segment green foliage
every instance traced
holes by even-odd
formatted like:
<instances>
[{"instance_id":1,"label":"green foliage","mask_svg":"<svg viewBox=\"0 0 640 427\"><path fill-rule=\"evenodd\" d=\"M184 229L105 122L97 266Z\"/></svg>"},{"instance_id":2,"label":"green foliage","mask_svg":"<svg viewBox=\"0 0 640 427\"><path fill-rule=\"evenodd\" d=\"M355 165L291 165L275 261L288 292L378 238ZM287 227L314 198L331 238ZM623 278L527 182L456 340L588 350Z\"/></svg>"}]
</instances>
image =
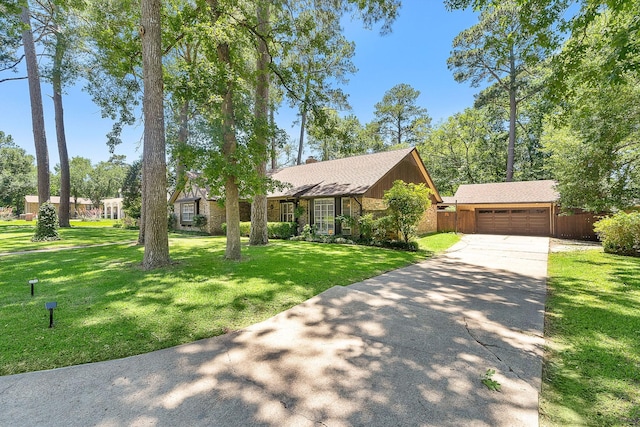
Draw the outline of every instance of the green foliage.
<instances>
[{"instance_id":1,"label":"green foliage","mask_svg":"<svg viewBox=\"0 0 640 427\"><path fill-rule=\"evenodd\" d=\"M626 212L619 212L614 215L600 220L594 223L594 230L603 244L604 251L608 253L613 253L623 255L640 256L640 212L624 213Z\"/></svg>"},{"instance_id":2,"label":"green foliage","mask_svg":"<svg viewBox=\"0 0 640 427\"><path fill-rule=\"evenodd\" d=\"M373 239L374 227L374 216L370 213L361 216L357 219L358 227L360 235L363 240L367 240L369 241Z\"/></svg>"},{"instance_id":3,"label":"green foliage","mask_svg":"<svg viewBox=\"0 0 640 427\"><path fill-rule=\"evenodd\" d=\"M305 224L300 235L302 239L307 241L311 241L315 238L317 234L317 230L315 225L313 225Z\"/></svg>"},{"instance_id":4,"label":"green foliage","mask_svg":"<svg viewBox=\"0 0 640 427\"><path fill-rule=\"evenodd\" d=\"M69 162L70 182L70 193L73 199L84 198L88 198L90 193L90 178L93 167L90 160L86 158L76 156L71 158ZM58 168L56 168L56 172L59 173Z\"/></svg>"},{"instance_id":5,"label":"green foliage","mask_svg":"<svg viewBox=\"0 0 640 427\"><path fill-rule=\"evenodd\" d=\"M582 42L589 46L589 57L581 61L581 69L565 80L572 89L563 99L563 103L553 111L552 119L546 120L543 137L543 143L550 156L549 163L559 183L560 201L564 208L581 208L595 212L623 209L633 206L640 197L640 130L637 125L640 121L640 107L637 100L640 96L640 76L631 74L623 81L612 81L602 73L602 63L610 52L610 48L600 48L597 36L591 35ZM595 22L605 33L608 20Z\"/></svg>"},{"instance_id":6,"label":"green foliage","mask_svg":"<svg viewBox=\"0 0 640 427\"><path fill-rule=\"evenodd\" d=\"M415 145L423 141L430 126L431 120L426 109L417 105L417 100L421 92L407 84L403 83L395 86L385 92L382 101L375 104L375 120L379 127L378 129L384 140L384 149ZM374 151L382 151L382 148Z\"/></svg>"},{"instance_id":7,"label":"green foliage","mask_svg":"<svg viewBox=\"0 0 640 427\"><path fill-rule=\"evenodd\" d=\"M34 164L34 157L27 154L25 150L19 147L14 144L12 139L9 135L8 137L0 137L0 206L10 206L16 209L16 213L20 213L24 211L25 195L36 193L36 170Z\"/></svg>"},{"instance_id":8,"label":"green foliage","mask_svg":"<svg viewBox=\"0 0 640 427\"><path fill-rule=\"evenodd\" d=\"M107 161L99 162L90 172L89 198L93 201L94 205L98 204L101 199L115 197L119 196L119 190L122 188L126 174L130 167L124 161L124 156L113 156Z\"/></svg>"},{"instance_id":9,"label":"green foliage","mask_svg":"<svg viewBox=\"0 0 640 427\"><path fill-rule=\"evenodd\" d=\"M505 166L507 157L505 143L508 134L504 128L505 118L493 108L468 108L461 112L449 117L446 121L436 125L425 142L418 147L421 156L440 194L452 196L461 184L468 184L504 181L506 176Z\"/></svg>"},{"instance_id":10,"label":"green foliage","mask_svg":"<svg viewBox=\"0 0 640 427\"><path fill-rule=\"evenodd\" d=\"M176 230L178 221L178 216L174 213L169 213L167 217L167 221L168 231L172 231Z\"/></svg>"},{"instance_id":11,"label":"green foliage","mask_svg":"<svg viewBox=\"0 0 640 427\"><path fill-rule=\"evenodd\" d=\"M331 110L326 115L326 120L319 122L316 120L311 122L308 128L309 144L315 151L320 153L320 160L324 161L364 154L377 148L379 144L373 142L356 116L351 115L341 118L335 111Z\"/></svg>"},{"instance_id":12,"label":"green foliage","mask_svg":"<svg viewBox=\"0 0 640 427\"><path fill-rule=\"evenodd\" d=\"M267 222L268 234L269 239L288 239L295 235L297 231L297 223L293 222Z\"/></svg>"},{"instance_id":13,"label":"green foliage","mask_svg":"<svg viewBox=\"0 0 640 427\"><path fill-rule=\"evenodd\" d=\"M193 226L197 228L201 231L205 231L206 226L208 221L206 215L197 214L193 216Z\"/></svg>"},{"instance_id":14,"label":"green foliage","mask_svg":"<svg viewBox=\"0 0 640 427\"><path fill-rule=\"evenodd\" d=\"M481 380L481 381L489 390L494 391L501 391L501 384L495 380L493 378L496 372L494 369L487 369Z\"/></svg>"},{"instance_id":15,"label":"green foliage","mask_svg":"<svg viewBox=\"0 0 640 427\"><path fill-rule=\"evenodd\" d=\"M121 228L129 230L139 229L136 223L136 220L128 216L127 216L123 218L118 220L117 220L113 223L113 227L116 228ZM170 227L169 230L173 230Z\"/></svg>"},{"instance_id":16,"label":"green foliage","mask_svg":"<svg viewBox=\"0 0 640 427\"><path fill-rule=\"evenodd\" d=\"M297 223L293 222L267 222L268 236L271 239L287 239L295 235L297 230ZM251 222L240 222L240 234L246 237L250 236ZM222 227L223 233L226 234L227 230L227 224L223 222Z\"/></svg>"},{"instance_id":17,"label":"green foliage","mask_svg":"<svg viewBox=\"0 0 640 427\"><path fill-rule=\"evenodd\" d=\"M130 166L125 176L122 187L123 205L123 209L127 216L136 219L140 218L141 213L142 195L142 160L137 160Z\"/></svg>"},{"instance_id":18,"label":"green foliage","mask_svg":"<svg viewBox=\"0 0 640 427\"><path fill-rule=\"evenodd\" d=\"M385 191L384 200L388 208L390 221L393 225L393 230L401 235L407 244L411 237L415 235L415 231L422 217L431 204L431 190L423 184L406 183L400 180L396 180L390 190Z\"/></svg>"},{"instance_id":19,"label":"green foliage","mask_svg":"<svg viewBox=\"0 0 640 427\"><path fill-rule=\"evenodd\" d=\"M55 208L52 204L47 202L42 204L39 209L34 236L32 237L32 241L36 242L43 241L51 241L60 239L58 232L58 217Z\"/></svg>"}]
</instances>

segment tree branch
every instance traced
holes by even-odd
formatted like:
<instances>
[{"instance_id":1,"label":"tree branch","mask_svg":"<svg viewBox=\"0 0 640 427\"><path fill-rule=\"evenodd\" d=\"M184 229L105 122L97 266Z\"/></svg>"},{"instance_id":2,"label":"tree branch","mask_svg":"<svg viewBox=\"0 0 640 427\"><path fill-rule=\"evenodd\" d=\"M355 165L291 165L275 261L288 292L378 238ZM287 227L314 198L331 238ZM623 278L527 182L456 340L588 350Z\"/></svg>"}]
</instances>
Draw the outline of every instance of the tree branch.
<instances>
[{"instance_id":1,"label":"tree branch","mask_svg":"<svg viewBox=\"0 0 640 427\"><path fill-rule=\"evenodd\" d=\"M25 77L20 77L8 78L0 79L0 83L8 81L18 80L22 80L27 79L27 76L23 76Z\"/></svg>"}]
</instances>

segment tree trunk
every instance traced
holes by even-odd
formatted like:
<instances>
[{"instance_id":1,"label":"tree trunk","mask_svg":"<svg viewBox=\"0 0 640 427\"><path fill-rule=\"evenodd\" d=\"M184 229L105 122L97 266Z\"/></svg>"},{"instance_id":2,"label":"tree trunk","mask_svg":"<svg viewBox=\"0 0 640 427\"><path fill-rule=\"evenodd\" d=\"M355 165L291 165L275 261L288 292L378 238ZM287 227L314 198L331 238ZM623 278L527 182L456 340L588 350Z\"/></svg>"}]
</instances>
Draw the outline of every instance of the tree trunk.
<instances>
[{"instance_id":1,"label":"tree trunk","mask_svg":"<svg viewBox=\"0 0 640 427\"><path fill-rule=\"evenodd\" d=\"M162 49L161 42L161 0L141 0L141 29L144 89L143 102L144 127L143 164L144 199L147 205L144 211L145 234L144 239L145 247L143 261L143 268L147 270L164 266L170 263L168 242L167 215L166 150L164 128Z\"/></svg>"},{"instance_id":2,"label":"tree trunk","mask_svg":"<svg viewBox=\"0 0 640 427\"><path fill-rule=\"evenodd\" d=\"M229 173L225 178L225 203L227 230L227 237L225 255L226 260L240 260L241 256L240 235L239 200L239 193L237 179L233 173ZM223 143L222 152L228 163L232 166L230 170L236 165L235 154L237 146L235 131L234 103L233 99L234 89L234 80L228 76L226 80L226 90L224 94L221 109L222 119L222 133ZM217 47L217 57L228 69L232 69L230 50L228 43L220 43ZM221 13L218 9L218 0L208 0L214 22L220 18Z\"/></svg>"},{"instance_id":3,"label":"tree trunk","mask_svg":"<svg viewBox=\"0 0 640 427\"><path fill-rule=\"evenodd\" d=\"M32 125L35 147L37 166L38 198L39 205L41 205L50 199L50 187L49 162L45 130L42 99L40 81L34 42L30 21L30 14L27 3L22 8L21 19L25 26L22 35L29 87L32 119Z\"/></svg>"},{"instance_id":4,"label":"tree trunk","mask_svg":"<svg viewBox=\"0 0 640 427\"><path fill-rule=\"evenodd\" d=\"M302 105L301 118L301 123L299 143L297 161L296 165L302 165L302 158L304 139L304 135L306 123L307 112L307 108L306 103Z\"/></svg>"},{"instance_id":5,"label":"tree trunk","mask_svg":"<svg viewBox=\"0 0 640 427\"><path fill-rule=\"evenodd\" d=\"M180 122L178 137L178 142L179 146L177 151L178 155L176 157L176 192L180 192L184 189L187 180L185 166L181 157L182 151L186 146L188 142L188 132L189 110L189 101L185 100L181 105L179 118Z\"/></svg>"},{"instance_id":6,"label":"tree trunk","mask_svg":"<svg viewBox=\"0 0 640 427\"><path fill-rule=\"evenodd\" d=\"M144 163L142 164L141 195L141 206L140 217L138 222L139 230L137 245L143 246L145 241L144 239L145 233L145 209L146 205L145 188Z\"/></svg>"},{"instance_id":7,"label":"tree trunk","mask_svg":"<svg viewBox=\"0 0 640 427\"><path fill-rule=\"evenodd\" d=\"M227 235L225 258L229 260L240 260L241 256L240 235L239 196L238 186L235 175L230 174L226 177L225 184L225 207L226 211ZM233 101L233 82L229 81L227 91L224 95L222 107L223 123L223 153L229 163L236 165L235 154L237 144L235 132L235 125ZM230 62L229 52L229 48L227 44L218 46L219 54L224 61Z\"/></svg>"},{"instance_id":8,"label":"tree trunk","mask_svg":"<svg viewBox=\"0 0 640 427\"><path fill-rule=\"evenodd\" d=\"M60 34L56 34L56 43L53 64L52 81L56 131L58 150L60 161L60 194L59 217L59 223L60 227L70 227L70 223L69 219L70 213L70 177L69 162L67 148L64 121L64 115L62 99L62 83L61 78L62 68L62 64L65 48L64 41Z\"/></svg>"},{"instance_id":9,"label":"tree trunk","mask_svg":"<svg viewBox=\"0 0 640 427\"><path fill-rule=\"evenodd\" d=\"M277 169L277 156L276 137L272 133L271 138L271 156L270 154L271 162L271 170L274 171ZM269 109L270 121L270 125L272 129L275 129L275 121L274 112L275 108L271 105Z\"/></svg>"},{"instance_id":10,"label":"tree trunk","mask_svg":"<svg viewBox=\"0 0 640 427\"><path fill-rule=\"evenodd\" d=\"M513 51L513 47L511 47L510 54L510 74L509 91L510 113L509 132L508 153L507 160L506 181L509 182L513 181L515 150L516 128L516 115L517 111L516 98L516 79L515 56Z\"/></svg>"},{"instance_id":11,"label":"tree trunk","mask_svg":"<svg viewBox=\"0 0 640 427\"><path fill-rule=\"evenodd\" d=\"M257 77L255 107L255 115L256 123L255 128L257 143L262 147L261 152L264 156L256 167L260 178L266 179L266 160L268 156L269 120L269 56L266 41L262 38L258 38L257 65ZM251 209L250 245L268 245L267 206L267 199L265 191L255 194ZM267 2L259 2L257 6L258 23L257 32L265 38L268 32L269 6Z\"/></svg>"}]
</instances>

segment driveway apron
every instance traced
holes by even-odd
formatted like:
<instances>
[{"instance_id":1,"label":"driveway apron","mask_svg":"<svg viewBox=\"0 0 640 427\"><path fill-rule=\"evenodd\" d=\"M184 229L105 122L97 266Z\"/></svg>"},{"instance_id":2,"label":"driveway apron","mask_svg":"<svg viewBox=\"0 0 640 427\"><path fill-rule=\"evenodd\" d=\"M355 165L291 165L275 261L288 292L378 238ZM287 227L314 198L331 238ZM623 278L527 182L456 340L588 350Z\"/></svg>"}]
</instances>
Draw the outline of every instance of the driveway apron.
<instances>
[{"instance_id":1,"label":"driveway apron","mask_svg":"<svg viewBox=\"0 0 640 427\"><path fill-rule=\"evenodd\" d=\"M537 237L467 235L444 255L348 286L333 288L266 321L226 335L129 358L39 372L0 377L0 426L179 426L537 426L543 343L543 324L549 239ZM480 381L489 369L496 371L492 378L500 385L500 391L491 390Z\"/></svg>"}]
</instances>

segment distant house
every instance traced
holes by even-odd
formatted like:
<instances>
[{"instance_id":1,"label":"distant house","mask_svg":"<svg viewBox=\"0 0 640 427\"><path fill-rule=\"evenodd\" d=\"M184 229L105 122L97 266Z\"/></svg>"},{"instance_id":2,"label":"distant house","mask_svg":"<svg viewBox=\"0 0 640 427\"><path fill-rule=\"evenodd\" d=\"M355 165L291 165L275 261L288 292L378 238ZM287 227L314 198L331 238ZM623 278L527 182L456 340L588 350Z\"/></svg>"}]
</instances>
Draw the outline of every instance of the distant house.
<instances>
[{"instance_id":1,"label":"distant house","mask_svg":"<svg viewBox=\"0 0 640 427\"><path fill-rule=\"evenodd\" d=\"M194 215L204 215L207 219L207 223L203 231L212 234L223 234L222 224L226 222L226 214L225 207L219 203L220 197L211 194L210 189L201 187L196 184L196 174L189 172L187 175L187 182L184 189L178 192L174 192L169 199L169 204L174 206L174 214L176 217L176 228L179 230L194 230ZM250 221L251 204L241 200L240 205L240 221Z\"/></svg>"},{"instance_id":2,"label":"distant house","mask_svg":"<svg viewBox=\"0 0 640 427\"><path fill-rule=\"evenodd\" d=\"M123 210L123 197L118 197L116 198L112 198L102 199L101 202L103 209L103 218L108 219L121 219L125 217L125 214Z\"/></svg>"},{"instance_id":3,"label":"distant house","mask_svg":"<svg viewBox=\"0 0 640 427\"><path fill-rule=\"evenodd\" d=\"M558 204L559 194L556 189L557 182L553 180L507 182L460 185L454 196L446 197L439 206L438 219L438 231L456 231L464 233L546 236L585 239L596 239L592 224L596 219L593 214L577 211L572 215L563 215Z\"/></svg>"},{"instance_id":4,"label":"distant house","mask_svg":"<svg viewBox=\"0 0 640 427\"><path fill-rule=\"evenodd\" d=\"M90 199L82 198L77 198L77 206L75 203L75 198L70 198L70 213L71 217L81 214L85 211L93 208L93 204ZM27 195L25 198L25 217L33 217L38 214L39 204L38 195ZM59 196L50 196L49 200L59 214L60 198Z\"/></svg>"},{"instance_id":5,"label":"distant house","mask_svg":"<svg viewBox=\"0 0 640 427\"><path fill-rule=\"evenodd\" d=\"M318 233L328 235L349 235L354 231L344 227L336 219L338 215L357 217L370 213L381 215L386 209L383 200L384 192L392 187L394 181L399 180L414 183L423 183L432 190L432 206L425 214L417 230L422 233L437 231L436 204L442 201L416 149L404 149L320 162L310 159L306 164L285 168L273 174L271 178L283 184L283 188L267 195L268 222L293 222L297 212L301 214L298 219L299 225L315 225ZM207 190L193 186L187 186L187 190L182 191L171 198L180 228L190 228L193 215L198 213L208 216L208 231L213 233L221 231L220 224L225 221L224 209L217 205L216 198L209 195ZM241 206L241 221L250 221L250 205L244 202Z\"/></svg>"}]
</instances>

